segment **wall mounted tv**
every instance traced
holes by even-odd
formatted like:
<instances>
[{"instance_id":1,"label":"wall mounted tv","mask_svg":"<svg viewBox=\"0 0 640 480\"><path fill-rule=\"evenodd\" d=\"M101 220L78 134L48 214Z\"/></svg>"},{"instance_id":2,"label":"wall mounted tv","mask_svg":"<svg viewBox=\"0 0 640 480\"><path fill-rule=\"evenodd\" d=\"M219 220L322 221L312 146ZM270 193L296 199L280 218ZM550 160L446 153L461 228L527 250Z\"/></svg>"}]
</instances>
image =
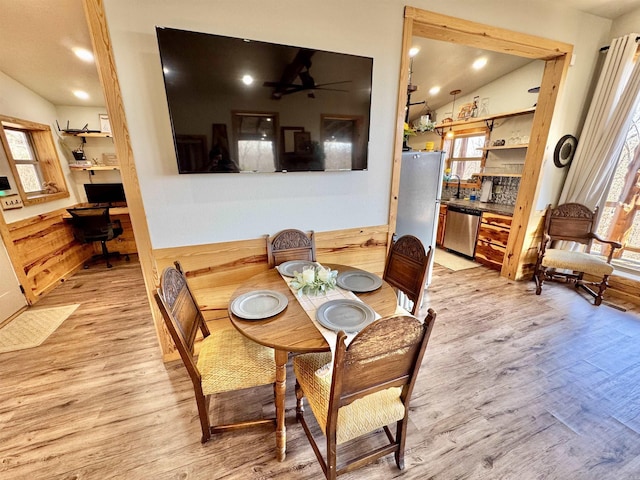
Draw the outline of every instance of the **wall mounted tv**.
<instances>
[{"instance_id":1,"label":"wall mounted tv","mask_svg":"<svg viewBox=\"0 0 640 480\"><path fill-rule=\"evenodd\" d=\"M367 57L160 27L156 29L179 172L186 173L260 172L367 170L373 59Z\"/></svg>"}]
</instances>

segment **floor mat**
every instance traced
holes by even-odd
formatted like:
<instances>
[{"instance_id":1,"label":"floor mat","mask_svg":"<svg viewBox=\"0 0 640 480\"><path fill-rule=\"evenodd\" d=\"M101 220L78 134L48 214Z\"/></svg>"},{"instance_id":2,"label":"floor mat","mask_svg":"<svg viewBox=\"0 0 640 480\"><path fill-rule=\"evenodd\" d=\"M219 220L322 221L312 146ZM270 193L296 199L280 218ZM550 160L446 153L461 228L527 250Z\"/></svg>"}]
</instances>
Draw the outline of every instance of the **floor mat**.
<instances>
[{"instance_id":1,"label":"floor mat","mask_svg":"<svg viewBox=\"0 0 640 480\"><path fill-rule=\"evenodd\" d=\"M444 267L455 271L478 267L481 265L477 263L462 257L455 254L450 253L440 248L436 248L435 251L434 262Z\"/></svg>"},{"instance_id":2,"label":"floor mat","mask_svg":"<svg viewBox=\"0 0 640 480\"><path fill-rule=\"evenodd\" d=\"M80 306L78 304L47 308L31 309L25 311L12 320L6 325L0 329L0 353L32 348L41 344Z\"/></svg>"}]
</instances>

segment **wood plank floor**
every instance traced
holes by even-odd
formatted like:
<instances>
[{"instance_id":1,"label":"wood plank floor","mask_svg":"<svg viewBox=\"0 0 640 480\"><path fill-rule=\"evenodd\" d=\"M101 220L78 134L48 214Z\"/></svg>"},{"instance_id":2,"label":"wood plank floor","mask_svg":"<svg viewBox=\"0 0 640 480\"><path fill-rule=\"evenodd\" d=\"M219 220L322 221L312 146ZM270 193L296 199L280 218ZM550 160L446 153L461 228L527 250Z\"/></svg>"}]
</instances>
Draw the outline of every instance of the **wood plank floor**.
<instances>
[{"instance_id":1,"label":"wood plank floor","mask_svg":"<svg viewBox=\"0 0 640 480\"><path fill-rule=\"evenodd\" d=\"M535 296L533 282L510 282L484 267L454 272L437 266L424 304L437 310L438 316L413 398L404 471L396 470L392 455L340 479L562 479L599 480L640 479L640 317L638 310L623 312L608 306L594 307L570 287L554 283L545 287L542 296ZM288 456L282 464L274 460L274 433L266 428L226 433L201 446L199 425L190 382L181 363L162 364L138 263L121 261L110 270L95 265L65 281L36 306L82 304L43 345L35 349L0 354L0 479L318 479L323 476L301 427L296 423L292 374L289 370L287 396ZM228 394L215 401L215 413L228 419L273 414L270 386L245 394ZM349 443L345 450L356 451L357 447Z\"/></svg>"}]
</instances>

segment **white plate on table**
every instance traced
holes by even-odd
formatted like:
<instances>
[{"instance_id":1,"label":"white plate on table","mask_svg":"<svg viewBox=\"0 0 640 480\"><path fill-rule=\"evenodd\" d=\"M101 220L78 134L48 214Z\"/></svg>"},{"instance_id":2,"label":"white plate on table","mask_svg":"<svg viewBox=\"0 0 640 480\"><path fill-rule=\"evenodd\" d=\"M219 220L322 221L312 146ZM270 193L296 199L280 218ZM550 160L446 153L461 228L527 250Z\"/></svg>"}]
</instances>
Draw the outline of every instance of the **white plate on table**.
<instances>
[{"instance_id":1,"label":"white plate on table","mask_svg":"<svg viewBox=\"0 0 640 480\"><path fill-rule=\"evenodd\" d=\"M231 311L237 316L246 319L255 320L268 318L281 312L288 306L288 300L286 296L280 292L269 290L256 290L241 295L234 299L230 306Z\"/></svg>"},{"instance_id":2,"label":"white plate on table","mask_svg":"<svg viewBox=\"0 0 640 480\"><path fill-rule=\"evenodd\" d=\"M329 301L321 305L316 312L316 319L320 324L329 329L336 331L342 330L348 333L358 332L375 319L375 313L373 309L361 301L348 299L338 299Z\"/></svg>"},{"instance_id":3,"label":"white plate on table","mask_svg":"<svg viewBox=\"0 0 640 480\"><path fill-rule=\"evenodd\" d=\"M382 280L379 276L363 270L347 270L349 271L344 271L338 274L337 279L337 285L343 289L358 293L370 292L376 290L382 286Z\"/></svg>"},{"instance_id":4,"label":"white plate on table","mask_svg":"<svg viewBox=\"0 0 640 480\"><path fill-rule=\"evenodd\" d=\"M316 267L317 263L305 260L293 260L291 261L284 262L277 267L280 273L285 276L290 277L294 277L294 272L302 273L304 268L309 266Z\"/></svg>"}]
</instances>

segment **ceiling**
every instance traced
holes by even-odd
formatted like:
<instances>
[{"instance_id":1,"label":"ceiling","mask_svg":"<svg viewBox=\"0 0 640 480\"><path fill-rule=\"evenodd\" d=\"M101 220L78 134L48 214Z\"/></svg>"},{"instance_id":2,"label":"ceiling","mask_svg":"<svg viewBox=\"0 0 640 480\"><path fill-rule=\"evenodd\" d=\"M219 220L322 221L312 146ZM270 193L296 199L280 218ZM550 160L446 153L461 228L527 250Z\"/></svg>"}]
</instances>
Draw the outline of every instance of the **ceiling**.
<instances>
[{"instance_id":1,"label":"ceiling","mask_svg":"<svg viewBox=\"0 0 640 480\"><path fill-rule=\"evenodd\" d=\"M420 48L419 54L414 55L411 70L411 84L419 88L411 95L410 100L412 104L409 117L411 121L430 110L435 110L452 101L454 97L449 93L454 90L461 90L458 99L466 96L469 102L469 93L531 62L531 59L474 48L436 40L414 37L411 46ZM486 66L479 70L474 70L471 65L477 58L483 58L487 60ZM435 85L441 88L438 94L431 94L428 90ZM539 79L535 79L529 87L539 86Z\"/></svg>"},{"instance_id":2,"label":"ceiling","mask_svg":"<svg viewBox=\"0 0 640 480\"><path fill-rule=\"evenodd\" d=\"M24 85L57 106L104 106L104 100L95 65L82 62L70 51L71 47L82 47L92 50L81 0L30 0L26 1L0 0L0 71ZM442 102L447 103L451 98L448 92L454 88L472 92L473 86L464 82L472 76L462 74L479 52L465 47L454 47L444 44L437 48L425 47L422 52L429 52L428 64L422 68L416 59L412 83L420 86L420 91L429 89L432 81L427 75L437 64L439 70L450 69L459 76L453 88L442 85ZM613 19L640 7L640 0L562 0L565 5L602 17ZM496 78L523 65L522 58L492 54L489 68L478 76L478 86L493 79L486 76L491 72L497 73ZM72 90L85 90L89 95L89 100L80 100L73 95ZM555 0L530 0L530 3L544 4ZM431 99L429 106L436 108L437 99ZM447 48L457 48L454 56ZM517 64L511 65L509 60L515 60ZM461 48L469 50L464 54Z\"/></svg>"},{"instance_id":3,"label":"ceiling","mask_svg":"<svg viewBox=\"0 0 640 480\"><path fill-rule=\"evenodd\" d=\"M30 0L26 1L8 0L0 0L0 46L0 71L27 87L57 106L104 106L105 103L95 64L80 61L70 49L74 47L81 47L93 51L81 0ZM73 95L73 90L83 90L89 94L89 100L80 100Z\"/></svg>"}]
</instances>

